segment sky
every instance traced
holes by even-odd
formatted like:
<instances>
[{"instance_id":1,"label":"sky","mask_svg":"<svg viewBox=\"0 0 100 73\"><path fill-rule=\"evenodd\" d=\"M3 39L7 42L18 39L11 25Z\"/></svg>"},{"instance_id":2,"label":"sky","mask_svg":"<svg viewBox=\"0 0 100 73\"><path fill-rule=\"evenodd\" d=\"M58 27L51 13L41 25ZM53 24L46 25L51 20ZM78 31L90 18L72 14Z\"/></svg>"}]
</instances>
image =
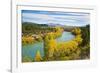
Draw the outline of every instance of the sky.
<instances>
[{"instance_id":1,"label":"sky","mask_svg":"<svg viewBox=\"0 0 100 73\"><path fill-rule=\"evenodd\" d=\"M90 24L90 14L89 13L79 12L67 12L53 11L43 11L29 10L22 10L22 22L31 22L41 24L51 24L49 23L58 24L64 25L77 26L84 26L88 24Z\"/></svg>"}]
</instances>

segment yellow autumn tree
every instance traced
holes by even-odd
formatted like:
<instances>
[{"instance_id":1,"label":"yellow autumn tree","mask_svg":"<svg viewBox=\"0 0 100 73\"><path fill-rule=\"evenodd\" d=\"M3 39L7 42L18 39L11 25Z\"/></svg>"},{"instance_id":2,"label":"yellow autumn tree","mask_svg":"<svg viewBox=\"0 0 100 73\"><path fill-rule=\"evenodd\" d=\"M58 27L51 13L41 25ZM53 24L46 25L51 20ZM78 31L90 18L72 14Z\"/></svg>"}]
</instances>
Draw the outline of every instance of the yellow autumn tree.
<instances>
[{"instance_id":1,"label":"yellow autumn tree","mask_svg":"<svg viewBox=\"0 0 100 73\"><path fill-rule=\"evenodd\" d=\"M22 44L30 44L34 43L35 40L34 39L32 36L23 36L22 39Z\"/></svg>"},{"instance_id":2,"label":"yellow autumn tree","mask_svg":"<svg viewBox=\"0 0 100 73\"><path fill-rule=\"evenodd\" d=\"M79 28L75 28L72 30L72 34L73 32L76 36L77 35L81 33L81 29Z\"/></svg>"},{"instance_id":3,"label":"yellow autumn tree","mask_svg":"<svg viewBox=\"0 0 100 73\"><path fill-rule=\"evenodd\" d=\"M48 55L49 57L53 57L54 52L57 48L57 44L55 40L53 39L52 38L49 42L48 47L49 45L48 51Z\"/></svg>"},{"instance_id":4,"label":"yellow autumn tree","mask_svg":"<svg viewBox=\"0 0 100 73\"><path fill-rule=\"evenodd\" d=\"M34 61L41 61L42 59L41 55L40 54L39 50L38 50L35 57Z\"/></svg>"}]
</instances>

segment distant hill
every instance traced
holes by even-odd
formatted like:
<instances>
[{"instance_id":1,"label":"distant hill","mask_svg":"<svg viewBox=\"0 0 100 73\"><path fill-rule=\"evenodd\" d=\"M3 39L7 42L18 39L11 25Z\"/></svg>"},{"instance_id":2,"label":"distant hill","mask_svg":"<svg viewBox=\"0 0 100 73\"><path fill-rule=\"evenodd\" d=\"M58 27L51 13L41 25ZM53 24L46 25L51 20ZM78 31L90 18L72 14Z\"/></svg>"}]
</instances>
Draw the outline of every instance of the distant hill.
<instances>
[{"instance_id":1,"label":"distant hill","mask_svg":"<svg viewBox=\"0 0 100 73\"><path fill-rule=\"evenodd\" d=\"M49 26L46 24L41 24L29 22L24 22L21 24L25 25L29 25L40 26Z\"/></svg>"},{"instance_id":2,"label":"distant hill","mask_svg":"<svg viewBox=\"0 0 100 73\"><path fill-rule=\"evenodd\" d=\"M30 22L23 22L22 24L26 25L30 25L39 26L45 26L54 27L59 26L65 28L69 28L82 27L86 27L84 26L73 26L61 24L50 23L46 24L41 24ZM89 25L88 23L87 25Z\"/></svg>"}]
</instances>

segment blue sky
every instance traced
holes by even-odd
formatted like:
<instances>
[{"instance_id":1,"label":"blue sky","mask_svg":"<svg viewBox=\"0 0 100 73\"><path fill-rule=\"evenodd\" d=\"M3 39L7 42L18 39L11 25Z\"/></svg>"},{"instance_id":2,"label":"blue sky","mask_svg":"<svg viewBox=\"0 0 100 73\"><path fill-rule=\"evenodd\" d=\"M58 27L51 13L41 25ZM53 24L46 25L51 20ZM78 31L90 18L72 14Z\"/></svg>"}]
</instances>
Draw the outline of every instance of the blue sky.
<instances>
[{"instance_id":1,"label":"blue sky","mask_svg":"<svg viewBox=\"0 0 100 73\"><path fill-rule=\"evenodd\" d=\"M56 11L58 12L54 11L43 11L29 10L22 10L22 22L30 22L42 24L47 24L52 23L64 25L77 26L83 26L87 24L90 24L90 14L89 13L77 12L60 12Z\"/></svg>"}]
</instances>

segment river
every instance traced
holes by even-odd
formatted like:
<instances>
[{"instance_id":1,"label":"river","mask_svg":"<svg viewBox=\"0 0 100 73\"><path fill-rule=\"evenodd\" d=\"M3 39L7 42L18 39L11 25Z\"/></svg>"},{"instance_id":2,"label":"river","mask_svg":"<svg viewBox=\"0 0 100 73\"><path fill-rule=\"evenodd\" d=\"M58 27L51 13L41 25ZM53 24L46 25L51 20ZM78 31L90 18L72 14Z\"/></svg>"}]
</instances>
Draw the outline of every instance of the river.
<instances>
[{"instance_id":1,"label":"river","mask_svg":"<svg viewBox=\"0 0 100 73\"><path fill-rule=\"evenodd\" d=\"M39 50L42 57L44 56L44 53L43 42L36 42L38 43L26 45L22 46L22 56L25 57L23 56L28 56L34 58L36 54L37 50ZM74 38L75 36L70 32L65 31L61 34L63 35L55 40L58 42L61 42L68 41Z\"/></svg>"}]
</instances>

